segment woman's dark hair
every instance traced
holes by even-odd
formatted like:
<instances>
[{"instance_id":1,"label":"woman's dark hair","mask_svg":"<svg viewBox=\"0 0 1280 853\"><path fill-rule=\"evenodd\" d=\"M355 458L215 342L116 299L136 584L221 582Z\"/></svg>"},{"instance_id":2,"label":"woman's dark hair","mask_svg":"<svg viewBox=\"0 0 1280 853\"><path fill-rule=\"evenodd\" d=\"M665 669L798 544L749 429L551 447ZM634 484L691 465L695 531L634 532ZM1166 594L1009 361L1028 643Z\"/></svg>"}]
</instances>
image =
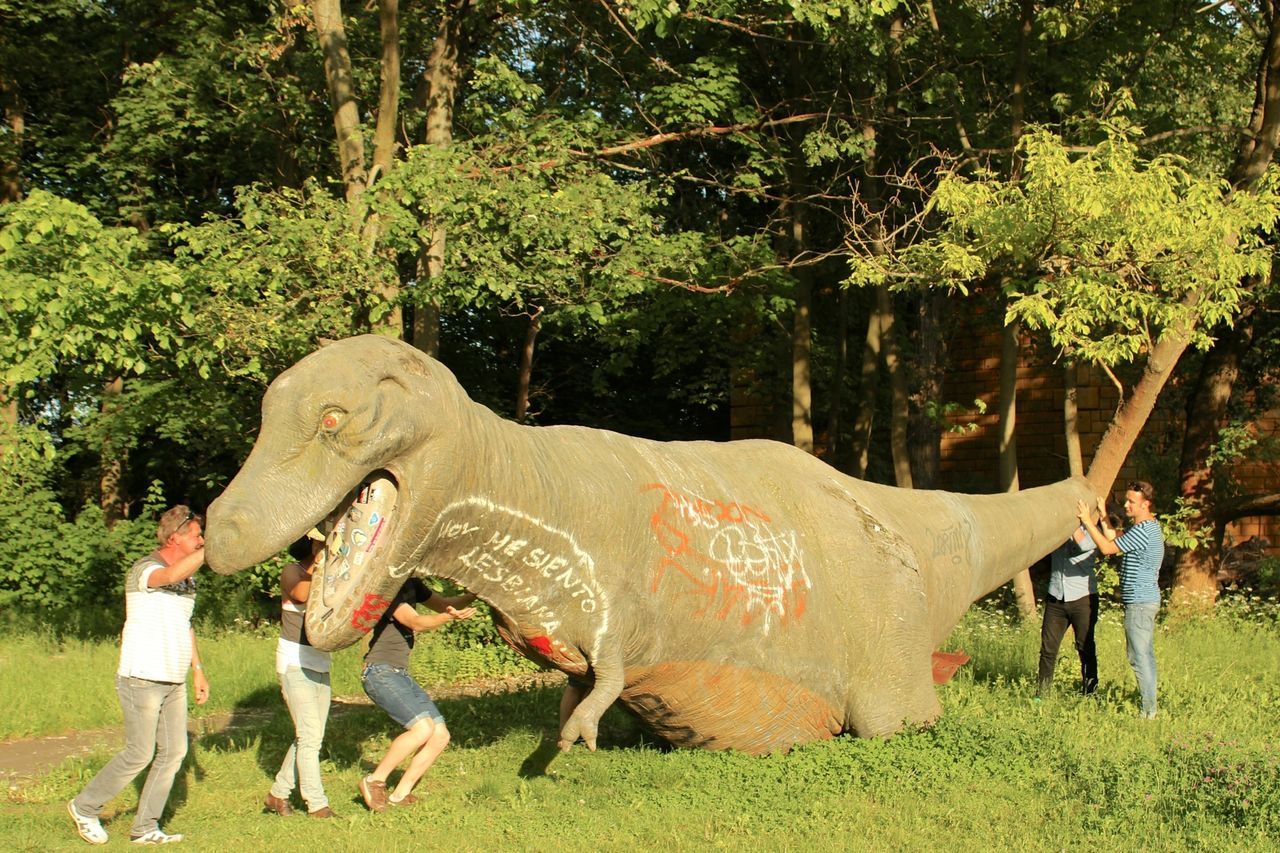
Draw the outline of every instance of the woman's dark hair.
<instances>
[{"instance_id":1,"label":"woman's dark hair","mask_svg":"<svg viewBox=\"0 0 1280 853\"><path fill-rule=\"evenodd\" d=\"M305 562L310 558L313 552L313 540L308 536L304 536L291 544L288 549L289 555L297 562Z\"/></svg>"}]
</instances>

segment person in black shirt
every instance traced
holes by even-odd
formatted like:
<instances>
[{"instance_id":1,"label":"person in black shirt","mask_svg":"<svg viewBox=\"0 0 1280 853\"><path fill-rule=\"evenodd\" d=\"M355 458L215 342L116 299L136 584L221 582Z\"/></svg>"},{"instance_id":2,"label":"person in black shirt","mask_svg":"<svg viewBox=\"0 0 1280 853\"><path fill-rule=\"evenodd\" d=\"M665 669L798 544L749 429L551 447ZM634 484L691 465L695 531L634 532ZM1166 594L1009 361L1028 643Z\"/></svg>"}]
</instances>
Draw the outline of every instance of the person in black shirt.
<instances>
[{"instance_id":1,"label":"person in black shirt","mask_svg":"<svg viewBox=\"0 0 1280 853\"><path fill-rule=\"evenodd\" d=\"M436 629L455 620L468 619L475 615L474 594L446 597L433 592L418 578L409 578L374 627L362 674L362 684L367 695L405 729L393 742L373 772L361 779L359 789L366 805L371 811L383 811L387 805L407 805L416 801L412 789L449 743L450 736L442 714L428 695L409 674L408 666L416 632ZM411 756L410 762L393 791L388 795L387 783L390 772ZM424 603L433 613L421 614L414 607Z\"/></svg>"}]
</instances>

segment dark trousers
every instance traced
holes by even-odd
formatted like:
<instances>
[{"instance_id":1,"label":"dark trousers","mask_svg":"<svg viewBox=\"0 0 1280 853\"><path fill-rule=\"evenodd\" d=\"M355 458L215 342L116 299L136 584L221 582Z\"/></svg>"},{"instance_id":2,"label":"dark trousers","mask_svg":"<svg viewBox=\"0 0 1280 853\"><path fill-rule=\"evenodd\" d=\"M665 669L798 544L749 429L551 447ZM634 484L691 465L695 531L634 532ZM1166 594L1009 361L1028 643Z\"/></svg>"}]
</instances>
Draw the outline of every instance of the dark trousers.
<instances>
[{"instance_id":1,"label":"dark trousers","mask_svg":"<svg viewBox=\"0 0 1280 853\"><path fill-rule=\"evenodd\" d=\"M1073 601L1065 602L1052 596L1046 598L1044 619L1042 625L1038 678L1039 687L1044 690L1051 683L1060 645L1068 627L1072 628L1076 648L1080 660L1082 676L1082 691L1087 694L1095 691L1097 684L1097 663L1094 633L1098 615L1099 599L1096 593Z\"/></svg>"}]
</instances>

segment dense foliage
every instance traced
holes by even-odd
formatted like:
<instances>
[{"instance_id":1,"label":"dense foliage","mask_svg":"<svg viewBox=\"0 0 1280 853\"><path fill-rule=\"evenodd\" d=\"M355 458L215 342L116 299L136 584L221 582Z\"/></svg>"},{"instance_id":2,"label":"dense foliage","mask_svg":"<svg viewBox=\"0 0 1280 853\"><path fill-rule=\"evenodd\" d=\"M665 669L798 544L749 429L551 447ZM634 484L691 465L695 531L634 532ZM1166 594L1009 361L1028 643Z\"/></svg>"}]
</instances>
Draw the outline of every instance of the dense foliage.
<instances>
[{"instance_id":1,"label":"dense foliage","mask_svg":"<svg viewBox=\"0 0 1280 853\"><path fill-rule=\"evenodd\" d=\"M767 430L871 479L903 479L891 436L909 434L917 485L934 483L942 413L959 404L944 388L947 326L971 298L993 299L1033 332L1044 361L1070 357L1137 372L1164 329L1186 325L1202 348L1228 337L1238 316L1258 310L1249 362L1208 424L1213 452L1158 453L1166 493L1194 466L1214 468L1221 494L1234 496L1229 465L1268 444L1250 425L1276 384L1269 259L1276 204L1269 168L1280 119L1268 113L1268 60L1280 39L1272 0L1233 4L970 2L923 4L781 0L605 1L426 0L385 19L391 4L55 0L38 8L0 1L0 398L6 403L0 479L0 535L17 546L0 553L0 593L11 606L52 610L82 608L144 542L151 515L167 502L209 503L252 445L261 391L278 372L325 340L369 331L400 336L440 355L479 402L531 423L584 423L657 438L728 438L730 397L765 403ZM1209 351L1183 357L1160 416L1178 443ZM271 590L270 566L226 583L226 613ZM1187 501L1184 542L1212 542L1205 502ZM880 348L883 311L898 321Z\"/></svg>"}]
</instances>

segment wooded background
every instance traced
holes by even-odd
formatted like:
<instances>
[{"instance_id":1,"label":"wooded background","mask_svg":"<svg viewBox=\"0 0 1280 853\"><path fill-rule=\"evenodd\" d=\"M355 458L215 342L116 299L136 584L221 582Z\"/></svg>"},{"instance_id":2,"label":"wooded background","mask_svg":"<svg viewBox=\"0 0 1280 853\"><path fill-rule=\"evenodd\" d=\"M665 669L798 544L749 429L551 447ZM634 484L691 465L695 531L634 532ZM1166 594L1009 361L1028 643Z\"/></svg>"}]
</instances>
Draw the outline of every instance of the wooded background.
<instances>
[{"instance_id":1,"label":"wooded background","mask_svg":"<svg viewBox=\"0 0 1280 853\"><path fill-rule=\"evenodd\" d=\"M941 485L942 447L972 422L999 435L988 461L999 489L1083 472L1104 493L1125 464L1157 484L1175 559L1175 600L1213 602L1226 522L1275 511L1275 489L1232 473L1273 458L1272 409L1277 370L1274 152L1280 136L1280 14L1267 2L724 0L371 0L367 3L132 0L0 1L0 398L4 401L0 474L0 602L31 613L81 607L119 585L120 563L147 546L154 511L178 500L203 508L232 476L256 435L260 396L272 377L325 340L372 331L399 336L445 361L477 401L526 424L581 423L659 439L725 438L754 429L794 443L853 475L920 489ZM1061 452L1017 453L1017 365L1062 384ZM1001 330L1001 347L985 356L1000 382L991 394L948 379L978 316ZM1104 438L1081 451L1075 388L1103 386L1115 401ZM228 618L272 585L268 568L215 586Z\"/></svg>"}]
</instances>

